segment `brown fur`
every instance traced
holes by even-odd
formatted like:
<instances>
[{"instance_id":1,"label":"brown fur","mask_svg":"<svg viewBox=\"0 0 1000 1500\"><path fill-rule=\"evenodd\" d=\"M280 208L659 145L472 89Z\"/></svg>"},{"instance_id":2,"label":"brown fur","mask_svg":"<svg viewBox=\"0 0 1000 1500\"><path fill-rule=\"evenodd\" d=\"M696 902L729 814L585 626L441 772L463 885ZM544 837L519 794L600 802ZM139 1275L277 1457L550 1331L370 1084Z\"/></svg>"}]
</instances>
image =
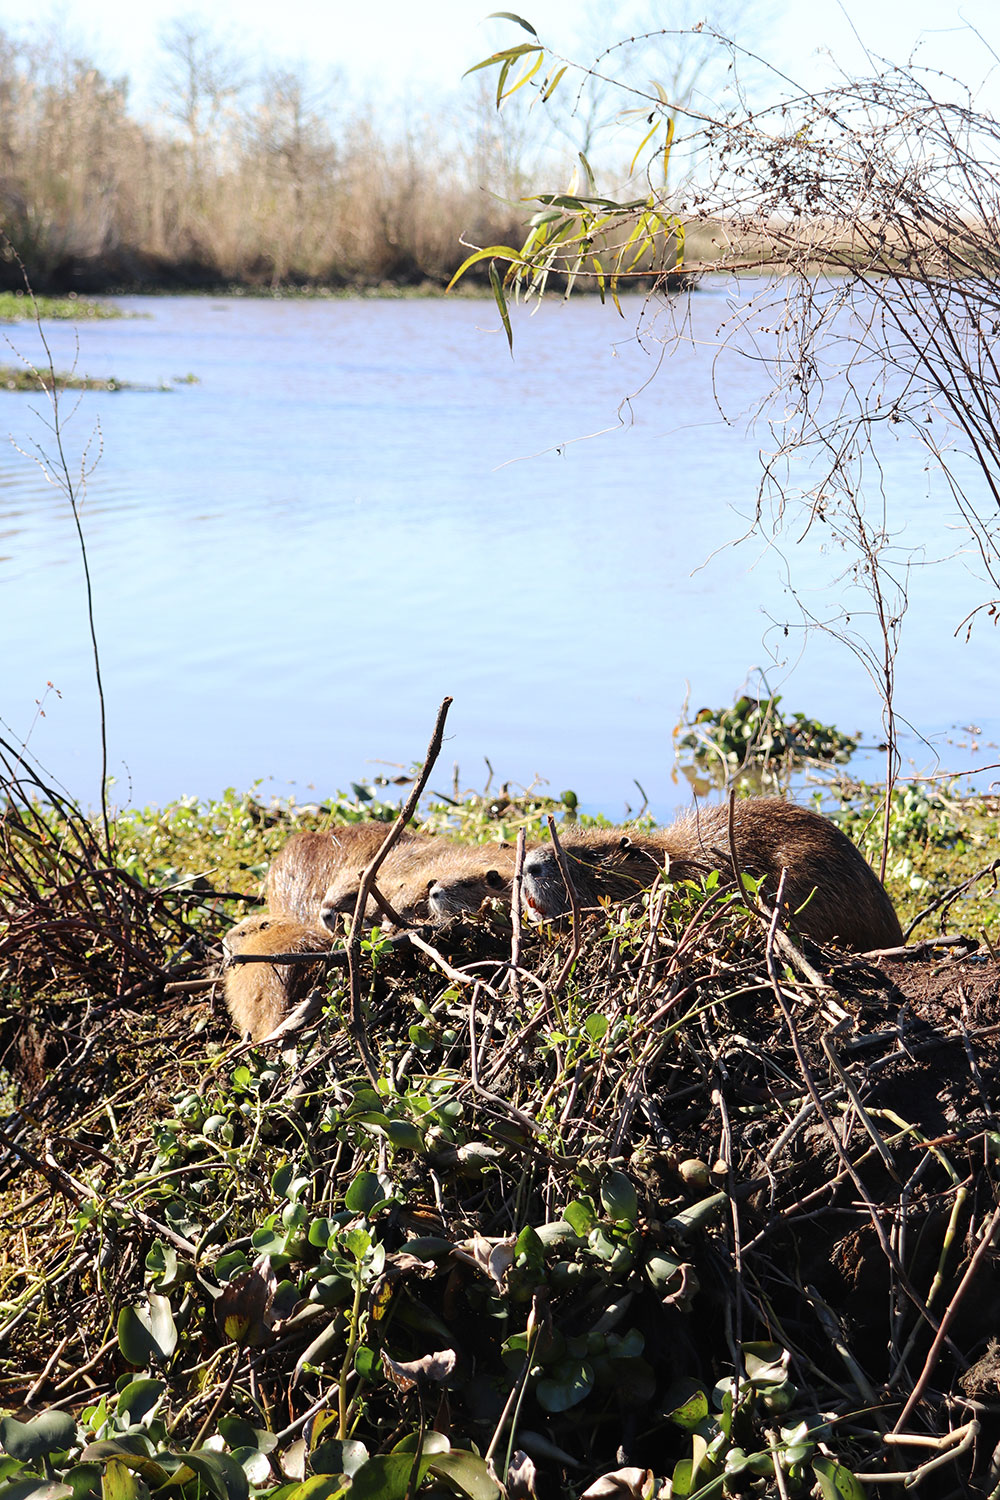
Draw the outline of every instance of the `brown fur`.
<instances>
[{"instance_id":1,"label":"brown fur","mask_svg":"<svg viewBox=\"0 0 1000 1500\"><path fill-rule=\"evenodd\" d=\"M348 881L353 879L356 896L360 874L384 841L390 825L375 820L354 824L345 824L327 832L300 832L291 836L272 861L265 883L265 900L271 914L291 917L301 923L324 930L320 912L324 897L333 882L346 873ZM404 832L396 848L423 842L424 836Z\"/></svg>"},{"instance_id":2,"label":"brown fur","mask_svg":"<svg viewBox=\"0 0 1000 1500\"><path fill-rule=\"evenodd\" d=\"M425 836L404 846L394 846L377 874L377 888L398 915L408 922L442 922L459 912L477 910L490 895L509 901L515 854L508 844L466 845L441 836ZM331 931L340 934L344 929L344 917L352 915L359 891L359 874L343 869L328 886L321 907L321 917ZM367 920L385 922L374 900L369 900L365 915Z\"/></svg>"},{"instance_id":3,"label":"brown fur","mask_svg":"<svg viewBox=\"0 0 1000 1500\"><path fill-rule=\"evenodd\" d=\"M787 922L798 932L817 941L860 951L902 943L900 924L887 893L859 851L833 823L814 812L776 798L739 799L734 806L734 839L740 869L765 879L765 894L773 900L781 873L785 871L784 906ZM698 878L712 871L729 869L728 806L701 807L656 833L635 835L621 829L588 831L562 839L582 908L595 907L603 896L619 902L648 887L667 863L672 879ZM552 847L540 846L525 861L525 908L528 916L543 921L568 909L566 891Z\"/></svg>"},{"instance_id":4,"label":"brown fur","mask_svg":"<svg viewBox=\"0 0 1000 1500\"><path fill-rule=\"evenodd\" d=\"M507 844L488 843L476 845L452 845L446 857L432 864L432 857L428 856L428 866L432 868L432 878L428 886L426 899L429 919L439 924L458 914L478 911L487 899L499 899L509 906L516 851Z\"/></svg>"},{"instance_id":5,"label":"brown fur","mask_svg":"<svg viewBox=\"0 0 1000 1500\"><path fill-rule=\"evenodd\" d=\"M255 963L228 966L225 971L225 1001L236 1029L256 1041L268 1036L306 995L319 976L317 965ZM229 931L222 942L227 958L235 953L280 954L330 951L334 942L329 934L282 916L272 917L265 913L247 918Z\"/></svg>"}]
</instances>

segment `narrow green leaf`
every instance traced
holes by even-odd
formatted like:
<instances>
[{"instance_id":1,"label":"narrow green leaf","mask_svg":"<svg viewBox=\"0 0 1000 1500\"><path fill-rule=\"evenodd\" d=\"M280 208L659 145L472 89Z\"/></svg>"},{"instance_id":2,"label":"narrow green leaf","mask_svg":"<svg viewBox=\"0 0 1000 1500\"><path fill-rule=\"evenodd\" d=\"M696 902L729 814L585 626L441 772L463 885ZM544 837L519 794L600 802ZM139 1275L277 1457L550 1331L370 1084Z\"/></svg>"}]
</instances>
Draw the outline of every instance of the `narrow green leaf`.
<instances>
[{"instance_id":1,"label":"narrow green leaf","mask_svg":"<svg viewBox=\"0 0 1000 1500\"><path fill-rule=\"evenodd\" d=\"M630 176L634 173L637 161L644 148L660 127L661 120L657 119L638 146L630 164L628 175Z\"/></svg>"},{"instance_id":2,"label":"narrow green leaf","mask_svg":"<svg viewBox=\"0 0 1000 1500\"><path fill-rule=\"evenodd\" d=\"M513 357L513 342L512 329L506 302L500 277L496 270L495 263L491 261L489 269L490 281L494 296L506 334L509 348Z\"/></svg>"},{"instance_id":3,"label":"narrow green leaf","mask_svg":"<svg viewBox=\"0 0 1000 1500\"><path fill-rule=\"evenodd\" d=\"M536 46L529 43L523 43L509 49L504 49L495 53L466 70L463 76L468 76L473 73L493 65L504 63L508 65L526 53L538 50Z\"/></svg>"},{"instance_id":4,"label":"narrow green leaf","mask_svg":"<svg viewBox=\"0 0 1000 1500\"><path fill-rule=\"evenodd\" d=\"M460 278L472 266L480 261L490 258L498 258L515 263L519 262L521 257L518 251L509 246L493 245L476 251L465 260L454 274L445 291L450 291Z\"/></svg>"},{"instance_id":5,"label":"narrow green leaf","mask_svg":"<svg viewBox=\"0 0 1000 1500\"><path fill-rule=\"evenodd\" d=\"M526 20L513 12L505 11L496 11L498 12L489 13L486 19L505 19L513 22L532 35L537 37L538 34L535 28Z\"/></svg>"},{"instance_id":6,"label":"narrow green leaf","mask_svg":"<svg viewBox=\"0 0 1000 1500\"><path fill-rule=\"evenodd\" d=\"M558 71L547 80L543 86L541 96L542 102L547 102L555 90L566 71L565 65L558 69Z\"/></svg>"}]
</instances>

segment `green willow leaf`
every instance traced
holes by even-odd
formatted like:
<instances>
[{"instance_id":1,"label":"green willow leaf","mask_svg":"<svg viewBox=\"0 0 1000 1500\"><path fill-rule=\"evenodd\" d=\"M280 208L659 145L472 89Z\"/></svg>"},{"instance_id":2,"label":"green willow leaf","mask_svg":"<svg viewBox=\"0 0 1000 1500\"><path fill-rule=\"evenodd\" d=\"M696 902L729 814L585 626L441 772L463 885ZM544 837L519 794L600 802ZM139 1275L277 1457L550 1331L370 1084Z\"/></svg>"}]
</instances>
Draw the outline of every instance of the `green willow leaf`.
<instances>
[{"instance_id":1,"label":"green willow leaf","mask_svg":"<svg viewBox=\"0 0 1000 1500\"><path fill-rule=\"evenodd\" d=\"M536 29L526 20L515 13L507 11L496 11L488 14L487 19L503 19L508 20L518 25L527 32L536 37L538 36Z\"/></svg>"},{"instance_id":2,"label":"green willow leaf","mask_svg":"<svg viewBox=\"0 0 1000 1500\"><path fill-rule=\"evenodd\" d=\"M494 296L506 334L511 355L513 355L513 342L512 329L501 280L493 262L491 262L489 269L490 281Z\"/></svg>"}]
</instances>

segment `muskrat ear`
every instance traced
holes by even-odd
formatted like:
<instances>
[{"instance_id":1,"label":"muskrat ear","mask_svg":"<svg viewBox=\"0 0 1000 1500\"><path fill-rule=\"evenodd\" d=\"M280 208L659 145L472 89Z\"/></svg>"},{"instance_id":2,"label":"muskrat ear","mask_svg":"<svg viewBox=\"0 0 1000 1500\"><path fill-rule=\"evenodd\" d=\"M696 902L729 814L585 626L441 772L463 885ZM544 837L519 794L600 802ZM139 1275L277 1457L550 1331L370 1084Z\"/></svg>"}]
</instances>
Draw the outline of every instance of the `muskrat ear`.
<instances>
[{"instance_id":1,"label":"muskrat ear","mask_svg":"<svg viewBox=\"0 0 1000 1500\"><path fill-rule=\"evenodd\" d=\"M486 873L485 880L487 885L493 889L501 889L504 885L504 881L498 870L492 869Z\"/></svg>"}]
</instances>

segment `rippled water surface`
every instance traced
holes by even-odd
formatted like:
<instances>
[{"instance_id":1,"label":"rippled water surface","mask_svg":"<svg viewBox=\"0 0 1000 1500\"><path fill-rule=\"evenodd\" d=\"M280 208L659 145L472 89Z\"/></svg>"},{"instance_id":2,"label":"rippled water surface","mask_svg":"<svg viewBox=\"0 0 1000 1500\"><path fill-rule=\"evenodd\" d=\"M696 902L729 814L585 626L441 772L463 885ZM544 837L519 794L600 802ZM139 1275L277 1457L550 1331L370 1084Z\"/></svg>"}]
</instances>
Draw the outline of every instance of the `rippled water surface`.
<instances>
[{"instance_id":1,"label":"rippled water surface","mask_svg":"<svg viewBox=\"0 0 1000 1500\"><path fill-rule=\"evenodd\" d=\"M786 706L877 737L879 703L861 668L841 645L781 628L799 619L786 571L821 617L837 609L844 559L811 539L788 548L789 563L756 541L732 547L754 502L767 430L744 419L761 379L752 362L713 358L717 329L729 310L726 287L698 291L690 306L696 345L665 354L656 323L636 342L637 303L619 316L591 301L549 305L517 319L513 360L490 304L462 301L122 299L139 318L80 327L45 325L57 366L154 386L193 373L198 384L62 398L70 468L98 460L87 481L84 513L109 709L111 759L118 801L157 801L265 780L274 790L311 798L422 755L440 698L455 698L437 786L449 786L455 760L465 785L482 785L488 756L498 777L527 782L537 773L615 816L639 804L638 779L661 815L688 799L672 778L672 734L689 682L694 705L729 703L752 666L765 665ZM39 398L3 392L0 425L13 439L0 453L0 578L4 684L0 716L83 801L94 803L100 759L80 560L70 511L35 459L57 455ZM991 627L964 644L951 638L955 624L987 593L958 560L914 572L899 673L899 705L951 767L971 764L955 726L979 725L981 743L999 737ZM900 523L934 555L956 547L943 490L912 444L897 443L884 455L887 498ZM20 356L40 358L38 331L20 326L8 334ZM912 736L906 752L925 767L934 757Z\"/></svg>"}]
</instances>

